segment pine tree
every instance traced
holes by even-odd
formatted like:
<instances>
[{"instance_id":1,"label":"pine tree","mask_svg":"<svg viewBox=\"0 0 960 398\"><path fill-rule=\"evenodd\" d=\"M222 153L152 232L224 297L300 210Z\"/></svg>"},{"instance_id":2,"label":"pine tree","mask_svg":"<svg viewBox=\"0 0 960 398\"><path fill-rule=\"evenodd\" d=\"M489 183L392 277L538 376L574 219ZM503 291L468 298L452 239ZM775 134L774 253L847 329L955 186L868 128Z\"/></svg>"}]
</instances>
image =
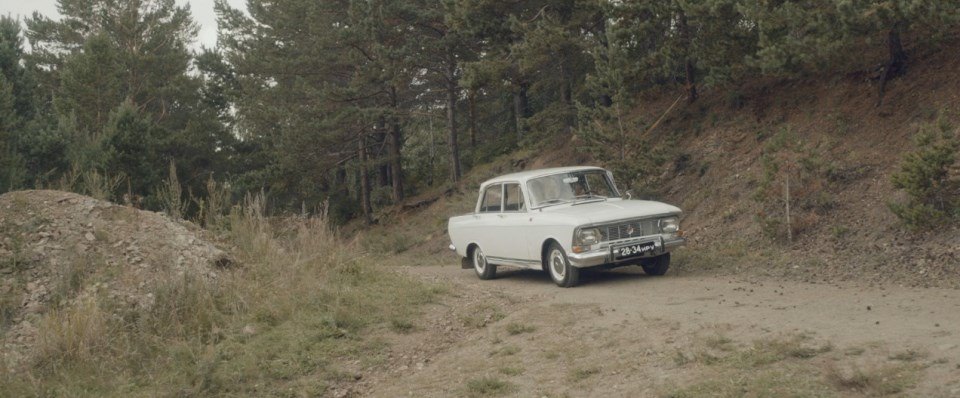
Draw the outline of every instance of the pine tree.
<instances>
[{"instance_id":1,"label":"pine tree","mask_svg":"<svg viewBox=\"0 0 960 398\"><path fill-rule=\"evenodd\" d=\"M699 96L699 85L717 85L737 79L747 73L745 64L748 57L756 51L756 34L752 25L741 12L735 0L659 1L650 0L610 5L608 13L616 29L615 34L610 37L610 41L620 43L624 51L639 64L634 75L625 77L636 90L667 84L681 84L684 88L688 102L694 102Z\"/></svg>"},{"instance_id":2,"label":"pine tree","mask_svg":"<svg viewBox=\"0 0 960 398\"><path fill-rule=\"evenodd\" d=\"M29 177L23 158L18 150L25 125L33 117L32 90L30 79L23 64L23 52L19 21L6 16L0 16L0 193L22 186Z\"/></svg>"},{"instance_id":3,"label":"pine tree","mask_svg":"<svg viewBox=\"0 0 960 398\"><path fill-rule=\"evenodd\" d=\"M149 197L155 193L158 181L147 169L173 161L179 166L187 190L202 190L209 174L229 169L232 140L222 121L223 109L203 98L201 78L187 73L192 56L188 48L197 31L188 7L178 6L174 0L58 0L62 19L53 20L37 13L27 20L26 34L33 47L25 63L38 72L40 106L45 107L29 125L30 135L23 137L24 153L37 153L28 157L28 168L50 179L65 171L63 164L70 164L78 173L93 170L106 175L128 174L133 194ZM45 164L52 155L67 158L53 164ZM144 134L140 138L128 134ZM129 127L130 131L117 130Z\"/></svg>"},{"instance_id":4,"label":"pine tree","mask_svg":"<svg viewBox=\"0 0 960 398\"><path fill-rule=\"evenodd\" d=\"M160 209L161 203L156 194L162 183L169 162L163 160L160 153L161 141L165 133L149 120L148 116L141 112L133 102L127 101L111 112L104 128L100 149L101 157L90 160L97 163L94 167L102 170L110 177L121 173L129 183L121 188L129 188L129 193L145 196L147 206Z\"/></svg>"},{"instance_id":5,"label":"pine tree","mask_svg":"<svg viewBox=\"0 0 960 398\"><path fill-rule=\"evenodd\" d=\"M908 56L901 38L907 32L928 44L935 43L960 23L960 4L952 2L901 0L837 1L825 0L805 1L757 2L740 0L737 7L745 16L747 22L756 29L759 38L757 50L750 57L750 63L765 74L790 75L807 72L833 71L851 67L865 68L863 57L863 45L878 43L886 49L887 59L881 63L878 88L882 99L883 88L888 80L906 73Z\"/></svg>"},{"instance_id":6,"label":"pine tree","mask_svg":"<svg viewBox=\"0 0 960 398\"><path fill-rule=\"evenodd\" d=\"M353 48L349 29L360 29L350 21L351 5L349 1L320 2L299 0L277 3L255 0L248 3L249 16L221 1L217 2L220 44L225 64L229 69L235 90L227 93L237 112L236 129L243 141L241 151L252 151L244 156L256 160L241 179L246 189L264 188L278 205L313 208L330 195L336 183L335 170L350 163L359 172L357 141L368 132L378 116L362 110L375 100L381 108L391 96L379 77L364 75L361 68L368 64L355 53L362 53L366 48ZM369 89L368 79L378 84L373 91Z\"/></svg>"},{"instance_id":7,"label":"pine tree","mask_svg":"<svg viewBox=\"0 0 960 398\"><path fill-rule=\"evenodd\" d=\"M123 70L120 60L119 50L114 44L111 38L102 33L89 38L78 52L66 58L60 73L60 87L55 98L55 106L59 114L75 118L77 128L82 135L79 139L92 145L98 145L100 136L113 110L124 101L126 94L122 86Z\"/></svg>"},{"instance_id":8,"label":"pine tree","mask_svg":"<svg viewBox=\"0 0 960 398\"><path fill-rule=\"evenodd\" d=\"M900 169L890 177L894 187L905 191L910 199L905 203L890 203L889 208L908 226L916 228L937 225L952 219L960 218L960 177L950 172L956 162L960 144L953 127L942 119L933 125L923 126L914 138L917 149L905 155L901 162Z\"/></svg>"},{"instance_id":9,"label":"pine tree","mask_svg":"<svg viewBox=\"0 0 960 398\"><path fill-rule=\"evenodd\" d=\"M545 6L544 1L516 2L503 2L490 0L456 2L451 18L451 22L457 30L466 35L473 42L482 44L477 50L478 56L476 60L464 64L466 85L499 91L505 89L510 96L510 102L503 105L512 107L513 130L519 143L528 130L527 120L532 114L529 98L529 92L532 79L520 65L520 54L515 53L516 46L522 43L524 34L522 21L526 21L537 15L538 10Z\"/></svg>"},{"instance_id":10,"label":"pine tree","mask_svg":"<svg viewBox=\"0 0 960 398\"><path fill-rule=\"evenodd\" d=\"M11 190L20 184L19 180L22 176L22 170L20 164L18 155L14 150L14 144L15 128L19 121L15 109L15 97L13 94L13 87L4 75L0 73L0 192Z\"/></svg>"},{"instance_id":11,"label":"pine tree","mask_svg":"<svg viewBox=\"0 0 960 398\"><path fill-rule=\"evenodd\" d=\"M649 140L641 136L646 123L629 115L636 104L629 78L639 74L638 66L629 55L629 45L615 38L622 34L621 30L632 28L613 22L607 22L603 36L598 38L590 48L595 70L586 77L586 91L591 101L577 103L579 123L576 134L582 142L579 147L610 168L621 179L619 183L623 189L637 188L649 177L656 155L649 144Z\"/></svg>"},{"instance_id":12,"label":"pine tree","mask_svg":"<svg viewBox=\"0 0 960 398\"><path fill-rule=\"evenodd\" d=\"M197 28L193 21L188 8L176 5L175 0L57 0L63 18L55 21L38 14L27 20L27 35L33 47L31 58L39 67L54 70L66 69L77 55L93 51L89 58L78 61L87 63L86 68L104 68L105 79L115 80L109 83L120 99L114 106L126 99L150 113L157 122L168 116L181 94L180 87L189 78L186 74L191 56L187 46L196 35ZM85 110L72 108L75 113L89 112L92 116L78 116L80 120L97 120L96 114L103 118L102 109ZM81 94L68 90L58 94L66 101L81 102L85 97Z\"/></svg>"}]
</instances>

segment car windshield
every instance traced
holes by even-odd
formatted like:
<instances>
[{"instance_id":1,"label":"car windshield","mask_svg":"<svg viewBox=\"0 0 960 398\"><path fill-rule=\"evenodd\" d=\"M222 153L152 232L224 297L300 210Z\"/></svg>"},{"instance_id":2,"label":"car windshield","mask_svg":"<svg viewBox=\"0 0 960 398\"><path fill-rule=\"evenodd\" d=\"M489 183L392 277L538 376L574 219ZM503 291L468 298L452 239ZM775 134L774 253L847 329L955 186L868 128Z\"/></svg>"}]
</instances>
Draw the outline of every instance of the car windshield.
<instances>
[{"instance_id":1,"label":"car windshield","mask_svg":"<svg viewBox=\"0 0 960 398\"><path fill-rule=\"evenodd\" d=\"M532 206L537 207L555 204L570 203L575 203L582 200L601 199L619 196L612 182L608 179L605 170L586 170L550 175L531 179L527 184Z\"/></svg>"}]
</instances>

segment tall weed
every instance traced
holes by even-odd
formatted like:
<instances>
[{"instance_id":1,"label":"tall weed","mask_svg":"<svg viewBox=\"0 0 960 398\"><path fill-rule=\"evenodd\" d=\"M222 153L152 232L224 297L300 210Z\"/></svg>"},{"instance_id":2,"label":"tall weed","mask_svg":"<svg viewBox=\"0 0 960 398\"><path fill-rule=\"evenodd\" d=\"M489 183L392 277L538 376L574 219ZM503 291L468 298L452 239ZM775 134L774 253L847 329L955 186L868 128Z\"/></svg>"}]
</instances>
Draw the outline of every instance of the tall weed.
<instances>
[{"instance_id":1,"label":"tall weed","mask_svg":"<svg viewBox=\"0 0 960 398\"><path fill-rule=\"evenodd\" d=\"M123 286L124 280L110 280L111 285L138 293L139 301L132 303L126 297L86 292L81 286L74 291L83 297L43 313L36 353L19 367L0 367L0 396L149 395L265 395L289 393L289 387L322 396L330 385L344 376L338 358L351 357L375 364L382 344L364 338L364 330L373 325L383 325L385 330L398 321L413 324L421 304L431 302L439 291L377 267L355 244L345 243L330 229L324 217L266 217L264 194L248 196L242 205L234 206L221 222L224 239L234 246L238 266L225 269L210 268L201 274L178 274L165 276L141 286Z\"/></svg>"},{"instance_id":2,"label":"tall weed","mask_svg":"<svg viewBox=\"0 0 960 398\"><path fill-rule=\"evenodd\" d=\"M158 189L157 195L163 209L168 215L175 219L182 219L186 213L187 207L187 203L183 198L183 192L178 177L175 163L171 159L168 170L168 177Z\"/></svg>"}]
</instances>

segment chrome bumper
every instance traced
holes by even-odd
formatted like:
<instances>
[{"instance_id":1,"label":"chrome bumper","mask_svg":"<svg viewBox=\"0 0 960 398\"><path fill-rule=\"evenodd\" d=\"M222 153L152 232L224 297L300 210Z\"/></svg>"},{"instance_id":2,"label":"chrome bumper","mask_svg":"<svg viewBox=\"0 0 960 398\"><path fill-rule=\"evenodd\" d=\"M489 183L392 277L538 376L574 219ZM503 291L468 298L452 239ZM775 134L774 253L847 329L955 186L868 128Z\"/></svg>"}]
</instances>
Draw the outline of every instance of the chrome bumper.
<instances>
[{"instance_id":1,"label":"chrome bumper","mask_svg":"<svg viewBox=\"0 0 960 398\"><path fill-rule=\"evenodd\" d=\"M567 257L573 267L582 268L597 266L607 264L612 264L635 261L638 259L654 257L668 252L674 248L678 247L685 244L685 239L681 237L674 237L667 239L660 237L661 245L660 250L648 255L616 261L614 261L610 246L617 246L650 241L650 239L633 239L603 243L599 248L581 253L568 253Z\"/></svg>"}]
</instances>

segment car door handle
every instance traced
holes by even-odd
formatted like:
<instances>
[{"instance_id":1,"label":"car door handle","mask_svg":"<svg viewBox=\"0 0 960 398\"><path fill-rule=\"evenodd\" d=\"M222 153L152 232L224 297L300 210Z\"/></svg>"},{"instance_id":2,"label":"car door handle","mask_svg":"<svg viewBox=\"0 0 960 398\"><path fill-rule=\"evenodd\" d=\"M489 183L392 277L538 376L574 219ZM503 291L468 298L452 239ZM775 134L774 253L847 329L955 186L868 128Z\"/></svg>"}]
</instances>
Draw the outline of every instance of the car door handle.
<instances>
[{"instance_id":1,"label":"car door handle","mask_svg":"<svg viewBox=\"0 0 960 398\"><path fill-rule=\"evenodd\" d=\"M498 214L498 217L500 218L504 218L507 216L504 214Z\"/></svg>"}]
</instances>

